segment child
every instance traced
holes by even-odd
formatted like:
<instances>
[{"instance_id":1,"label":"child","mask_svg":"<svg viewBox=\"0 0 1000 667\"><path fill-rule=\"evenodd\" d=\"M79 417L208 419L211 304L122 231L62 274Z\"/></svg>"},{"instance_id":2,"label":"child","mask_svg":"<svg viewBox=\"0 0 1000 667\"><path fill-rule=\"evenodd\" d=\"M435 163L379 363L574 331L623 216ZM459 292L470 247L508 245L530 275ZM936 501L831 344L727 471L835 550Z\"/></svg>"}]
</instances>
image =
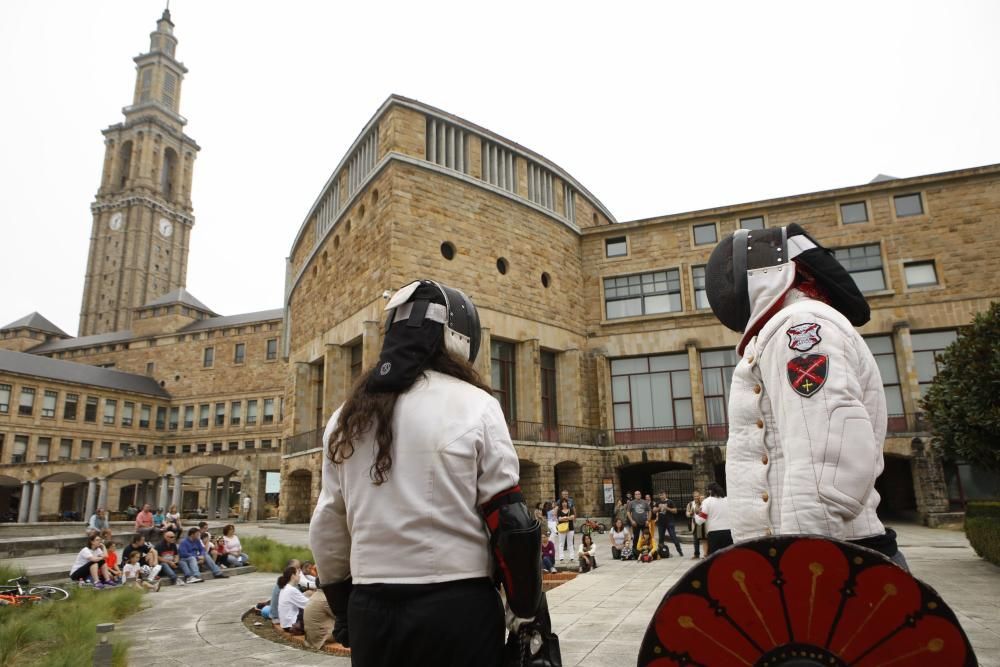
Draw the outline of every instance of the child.
<instances>
[{"instance_id":1,"label":"child","mask_svg":"<svg viewBox=\"0 0 1000 667\"><path fill-rule=\"evenodd\" d=\"M139 562L141 555L140 551L132 551L129 555L129 559L122 569L126 585L143 590L152 590L157 593L160 589L161 582L158 580L154 583L141 579L141 575L142 571Z\"/></svg>"},{"instance_id":2,"label":"child","mask_svg":"<svg viewBox=\"0 0 1000 667\"><path fill-rule=\"evenodd\" d=\"M642 562L647 563L660 557L655 540L652 536L648 527L643 527L638 543L637 547L639 554L638 559Z\"/></svg>"},{"instance_id":3,"label":"child","mask_svg":"<svg viewBox=\"0 0 1000 667\"><path fill-rule=\"evenodd\" d=\"M116 550L118 545L114 542L108 542L106 546L105 561L105 565L112 579L117 583L123 583L123 576L121 568L118 565L118 554Z\"/></svg>"},{"instance_id":4,"label":"child","mask_svg":"<svg viewBox=\"0 0 1000 667\"><path fill-rule=\"evenodd\" d=\"M542 536L542 561L543 571L553 573L557 571L554 565L555 559L555 545L550 538L550 533L547 529Z\"/></svg>"},{"instance_id":5,"label":"child","mask_svg":"<svg viewBox=\"0 0 1000 667\"><path fill-rule=\"evenodd\" d=\"M585 534L578 552L579 564L581 573L589 572L597 567L595 553L595 549L592 538L590 534Z\"/></svg>"}]
</instances>

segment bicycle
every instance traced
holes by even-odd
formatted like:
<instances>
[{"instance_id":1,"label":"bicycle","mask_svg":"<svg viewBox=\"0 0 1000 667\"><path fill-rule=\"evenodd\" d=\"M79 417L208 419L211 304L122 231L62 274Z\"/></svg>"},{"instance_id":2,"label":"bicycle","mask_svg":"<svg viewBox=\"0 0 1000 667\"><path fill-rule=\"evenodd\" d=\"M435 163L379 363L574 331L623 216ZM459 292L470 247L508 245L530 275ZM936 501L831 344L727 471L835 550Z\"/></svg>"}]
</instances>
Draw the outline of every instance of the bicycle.
<instances>
[{"instance_id":1,"label":"bicycle","mask_svg":"<svg viewBox=\"0 0 1000 667\"><path fill-rule=\"evenodd\" d=\"M590 519L587 519L582 522L581 532L585 535L589 535L596 531L599 534L604 534L608 528L603 522L596 522Z\"/></svg>"},{"instance_id":2,"label":"bicycle","mask_svg":"<svg viewBox=\"0 0 1000 667\"><path fill-rule=\"evenodd\" d=\"M18 577L9 580L5 586L0 586L0 605L8 605L17 606L29 604L59 601L69 599L69 592L54 586L43 585L28 587L30 582L27 577Z\"/></svg>"}]
</instances>

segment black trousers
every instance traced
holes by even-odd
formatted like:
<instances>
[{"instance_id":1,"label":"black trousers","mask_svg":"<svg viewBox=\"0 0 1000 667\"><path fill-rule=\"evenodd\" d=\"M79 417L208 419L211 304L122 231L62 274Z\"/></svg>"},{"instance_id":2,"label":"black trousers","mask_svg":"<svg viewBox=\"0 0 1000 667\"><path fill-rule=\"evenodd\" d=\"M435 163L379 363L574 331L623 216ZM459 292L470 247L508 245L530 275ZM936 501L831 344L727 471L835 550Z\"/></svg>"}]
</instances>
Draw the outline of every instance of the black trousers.
<instances>
[{"instance_id":1,"label":"black trousers","mask_svg":"<svg viewBox=\"0 0 1000 667\"><path fill-rule=\"evenodd\" d=\"M707 540L709 553L712 554L719 550L732 545L733 541L730 529L725 530L711 531L707 533Z\"/></svg>"},{"instance_id":2,"label":"black trousers","mask_svg":"<svg viewBox=\"0 0 1000 667\"><path fill-rule=\"evenodd\" d=\"M436 667L501 667L505 635L503 609L498 592L487 577L435 584L402 585L382 584L354 585L348 605L348 613L352 666L357 667L396 667L400 665L432 665Z\"/></svg>"}]
</instances>

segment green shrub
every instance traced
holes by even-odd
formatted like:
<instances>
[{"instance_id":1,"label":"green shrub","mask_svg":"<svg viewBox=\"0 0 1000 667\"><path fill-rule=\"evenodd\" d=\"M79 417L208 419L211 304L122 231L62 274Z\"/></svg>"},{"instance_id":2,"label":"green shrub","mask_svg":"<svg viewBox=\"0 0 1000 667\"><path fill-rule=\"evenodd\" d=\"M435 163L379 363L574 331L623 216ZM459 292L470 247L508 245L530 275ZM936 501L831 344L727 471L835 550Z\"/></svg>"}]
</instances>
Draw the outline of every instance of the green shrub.
<instances>
[{"instance_id":1,"label":"green shrub","mask_svg":"<svg viewBox=\"0 0 1000 667\"><path fill-rule=\"evenodd\" d=\"M311 551L306 547L301 547L286 545L265 537L253 536L240 538L242 551L248 555L251 565L255 566L259 571L281 573L289 559L297 559L301 561L314 560Z\"/></svg>"},{"instance_id":2,"label":"green shrub","mask_svg":"<svg viewBox=\"0 0 1000 667\"><path fill-rule=\"evenodd\" d=\"M72 587L69 600L29 606L0 608L0 667L92 666L94 648L97 642L96 626L101 623L116 622L140 610L142 606L143 592L132 588L121 588L110 590L79 589ZM112 638L114 646L114 665L126 666L128 643L123 633L115 632ZM5 581L17 575L6 568L0 566L0 576Z\"/></svg>"},{"instance_id":3,"label":"green shrub","mask_svg":"<svg viewBox=\"0 0 1000 667\"><path fill-rule=\"evenodd\" d=\"M967 504L965 522L965 531L971 545L979 556L995 564L1000 566L1000 501L972 501Z\"/></svg>"}]
</instances>

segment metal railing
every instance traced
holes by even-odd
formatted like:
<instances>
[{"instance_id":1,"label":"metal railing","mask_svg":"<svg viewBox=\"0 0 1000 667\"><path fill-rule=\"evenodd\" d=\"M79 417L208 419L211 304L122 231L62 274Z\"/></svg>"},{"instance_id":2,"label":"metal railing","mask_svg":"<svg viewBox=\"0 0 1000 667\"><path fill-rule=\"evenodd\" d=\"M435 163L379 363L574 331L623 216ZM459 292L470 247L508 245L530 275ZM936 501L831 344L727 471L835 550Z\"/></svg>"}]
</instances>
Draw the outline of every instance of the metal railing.
<instances>
[{"instance_id":1,"label":"metal railing","mask_svg":"<svg viewBox=\"0 0 1000 667\"><path fill-rule=\"evenodd\" d=\"M691 446L706 442L725 442L728 437L728 424L711 424L709 425L694 425L679 427L652 427L625 429L617 429L612 432L613 444L620 447L641 447L654 445L669 446Z\"/></svg>"},{"instance_id":2,"label":"metal railing","mask_svg":"<svg viewBox=\"0 0 1000 667\"><path fill-rule=\"evenodd\" d=\"M516 420L508 424L512 440L530 442L542 442L596 446L605 446L609 444L608 434L606 430L579 426L561 425L552 425Z\"/></svg>"},{"instance_id":3,"label":"metal railing","mask_svg":"<svg viewBox=\"0 0 1000 667\"><path fill-rule=\"evenodd\" d=\"M930 431L930 425L922 412L911 414L892 414L888 415L887 426L887 432L891 434L910 433L921 433Z\"/></svg>"},{"instance_id":4,"label":"metal railing","mask_svg":"<svg viewBox=\"0 0 1000 667\"><path fill-rule=\"evenodd\" d=\"M304 452L308 450L322 447L322 438L324 429L316 429L316 430L300 433L287 438L284 443L284 454L287 455Z\"/></svg>"}]
</instances>

